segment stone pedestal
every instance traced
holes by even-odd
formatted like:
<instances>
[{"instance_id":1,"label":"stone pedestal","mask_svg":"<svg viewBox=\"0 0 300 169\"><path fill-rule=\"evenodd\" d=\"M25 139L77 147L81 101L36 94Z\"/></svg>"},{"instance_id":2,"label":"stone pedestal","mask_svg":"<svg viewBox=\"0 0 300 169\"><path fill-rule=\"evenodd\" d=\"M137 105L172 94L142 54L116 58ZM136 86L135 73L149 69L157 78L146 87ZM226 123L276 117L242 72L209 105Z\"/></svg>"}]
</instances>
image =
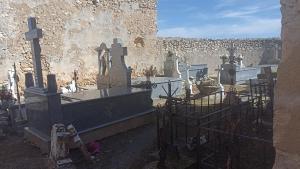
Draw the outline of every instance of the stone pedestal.
<instances>
[{"instance_id":1,"label":"stone pedestal","mask_svg":"<svg viewBox=\"0 0 300 169\"><path fill-rule=\"evenodd\" d=\"M26 110L28 114L28 122L29 120L28 126L25 130L25 138L29 141L41 148L43 152L48 152L49 146L44 143L50 142L50 136L49 134L51 130L52 125L56 123L62 123L61 102L61 98L60 93L47 93L44 89L32 87L25 90L25 100Z\"/></svg>"},{"instance_id":2,"label":"stone pedestal","mask_svg":"<svg viewBox=\"0 0 300 169\"><path fill-rule=\"evenodd\" d=\"M300 112L299 114L300 106L300 77L299 79L300 69L299 65L300 61L299 53L300 51L300 5L299 1L291 0L281 0L283 19L282 23L283 57L278 69L278 79L275 92L274 119L274 145L276 149L276 161L273 169L293 169L300 168Z\"/></svg>"}]
</instances>

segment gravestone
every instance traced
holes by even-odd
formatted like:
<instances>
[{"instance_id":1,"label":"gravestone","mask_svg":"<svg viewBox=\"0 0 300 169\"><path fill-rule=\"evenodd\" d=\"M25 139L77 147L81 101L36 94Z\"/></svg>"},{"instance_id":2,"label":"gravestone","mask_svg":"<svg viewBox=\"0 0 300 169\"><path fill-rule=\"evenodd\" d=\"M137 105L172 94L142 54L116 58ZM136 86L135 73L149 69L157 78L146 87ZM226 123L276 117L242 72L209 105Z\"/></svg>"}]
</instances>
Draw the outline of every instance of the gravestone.
<instances>
[{"instance_id":1,"label":"gravestone","mask_svg":"<svg viewBox=\"0 0 300 169\"><path fill-rule=\"evenodd\" d=\"M127 47L122 47L122 45L119 39L114 39L110 50L111 60L110 77L110 81L111 87L128 87L129 82L128 81L129 77L131 76L129 73L127 66L126 66L124 57L127 55Z\"/></svg>"},{"instance_id":2,"label":"gravestone","mask_svg":"<svg viewBox=\"0 0 300 169\"><path fill-rule=\"evenodd\" d=\"M235 54L236 50L236 47L234 47L233 42L230 47L227 49L229 53L229 63L226 63L225 61L226 60L225 56L221 57L223 63L225 62L225 64L223 64L222 63L221 68L220 79L222 84L231 85L235 85L235 84L243 82L250 79L256 78L257 74L261 71L257 69L259 68L249 67L244 67L243 63L242 62L243 58L241 55L237 57Z\"/></svg>"},{"instance_id":3,"label":"gravestone","mask_svg":"<svg viewBox=\"0 0 300 169\"><path fill-rule=\"evenodd\" d=\"M28 19L28 24L29 32L26 32L25 35L27 41L30 41L31 45L31 49L32 55L33 64L35 80L35 87L40 88L44 88L42 71L41 58L41 48L39 43L39 39L42 38L42 29L37 28L36 21L36 19L32 17L31 17L29 18Z\"/></svg>"},{"instance_id":4,"label":"gravestone","mask_svg":"<svg viewBox=\"0 0 300 169\"><path fill-rule=\"evenodd\" d=\"M39 147L45 153L49 152L50 144L50 132L53 124L74 125L85 143L97 140L147 124L152 122L154 109L152 106L153 101L151 98L151 90L147 89L138 89L128 87L130 72L125 65L124 56L127 55L127 49L123 47L116 38L110 52L112 59L112 65L110 70L111 80L111 88L107 88L99 90L86 90L60 95L57 91L56 79L54 75L48 75L48 89L41 92L38 90L32 90L37 87L30 87L25 90L25 102L26 108L29 114L29 122L24 133L26 139ZM106 74L103 70L102 74Z\"/></svg>"},{"instance_id":5,"label":"gravestone","mask_svg":"<svg viewBox=\"0 0 300 169\"><path fill-rule=\"evenodd\" d=\"M243 63L243 57L244 56L240 55L235 59L237 60L237 64L240 68L244 68L245 66Z\"/></svg>"},{"instance_id":6,"label":"gravestone","mask_svg":"<svg viewBox=\"0 0 300 169\"><path fill-rule=\"evenodd\" d=\"M44 144L44 140L46 140L44 136L47 132L48 134L51 129L51 125L62 121L60 93L57 93L57 86L56 82L55 75L48 75L47 78L48 89L44 88L42 72L41 57L41 50L39 40L42 36L42 30L36 27L36 18L29 17L28 22L29 32L25 33L26 40L31 41L31 47L33 64L35 80L32 79L32 74L26 74L25 86L27 87L24 92L26 111L28 115L28 127L25 128L24 134L26 139L32 142L40 147L49 146ZM34 86L31 84L34 83Z\"/></svg>"},{"instance_id":7,"label":"gravestone","mask_svg":"<svg viewBox=\"0 0 300 169\"><path fill-rule=\"evenodd\" d=\"M178 57L171 52L169 50L167 57L166 56L166 61L164 63L164 76L167 77L181 78L181 74L179 70L179 64Z\"/></svg>"},{"instance_id":8,"label":"gravestone","mask_svg":"<svg viewBox=\"0 0 300 169\"><path fill-rule=\"evenodd\" d=\"M111 65L110 64L110 60L109 49L108 49L106 44L104 43L102 43L99 48L96 49L98 53L98 61L99 73L97 79L97 88L100 89L110 88L111 87L110 80L110 69Z\"/></svg>"}]
</instances>

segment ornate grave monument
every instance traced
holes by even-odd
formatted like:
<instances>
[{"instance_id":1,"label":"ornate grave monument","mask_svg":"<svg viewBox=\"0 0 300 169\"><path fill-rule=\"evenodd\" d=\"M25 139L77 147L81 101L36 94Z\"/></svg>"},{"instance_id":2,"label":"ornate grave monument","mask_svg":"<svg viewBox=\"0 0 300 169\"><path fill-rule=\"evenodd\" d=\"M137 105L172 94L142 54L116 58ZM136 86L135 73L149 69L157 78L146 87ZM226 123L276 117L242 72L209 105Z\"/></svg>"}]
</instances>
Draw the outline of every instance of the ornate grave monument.
<instances>
[{"instance_id":1,"label":"ornate grave monument","mask_svg":"<svg viewBox=\"0 0 300 169\"><path fill-rule=\"evenodd\" d=\"M178 62L178 57L175 55L170 51L169 50L167 57L166 56L166 61L164 63L164 76L168 77L181 78L181 74L178 67L179 60Z\"/></svg>"},{"instance_id":2,"label":"ornate grave monument","mask_svg":"<svg viewBox=\"0 0 300 169\"><path fill-rule=\"evenodd\" d=\"M221 73L220 79L222 84L228 84L226 85L234 84L247 80L254 78L256 78L256 77L259 72L260 71L256 68L250 67L246 68L243 66L242 59L243 59L242 56L236 56L236 53L235 55L237 48L233 46L235 45L232 43L230 47L227 49L229 53L229 55L228 57L225 55L219 58L223 59L222 60L221 71L220 75ZM229 63L226 62L228 61Z\"/></svg>"},{"instance_id":3,"label":"ornate grave monument","mask_svg":"<svg viewBox=\"0 0 300 169\"><path fill-rule=\"evenodd\" d=\"M107 88L99 90L91 90L79 91L75 93L61 94L57 92L57 88L55 75L47 75L47 88L44 88L40 56L41 51L38 38L42 37L42 30L37 28L35 18L28 18L29 31L26 35L26 39L32 41L32 49L35 78L33 83L32 73L26 74L25 106L27 110L29 125L25 130L25 138L29 141L38 146L44 152L49 152L50 142L51 128L53 124L73 125L82 139L85 143L97 140L152 122L154 109L152 106L151 90L147 89L140 89L127 87L130 80L128 77L128 70L124 61L124 56L127 55L127 50L121 46L118 40L115 39L110 52L112 59L112 64L110 69L112 77L110 79L111 88Z\"/></svg>"}]
</instances>

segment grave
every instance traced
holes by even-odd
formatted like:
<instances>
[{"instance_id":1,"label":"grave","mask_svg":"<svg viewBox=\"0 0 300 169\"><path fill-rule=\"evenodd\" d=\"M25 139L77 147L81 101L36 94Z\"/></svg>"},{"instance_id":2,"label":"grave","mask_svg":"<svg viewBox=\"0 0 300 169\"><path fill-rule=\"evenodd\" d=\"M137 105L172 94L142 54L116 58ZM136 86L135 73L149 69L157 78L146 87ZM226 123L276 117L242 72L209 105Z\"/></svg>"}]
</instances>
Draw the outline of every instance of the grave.
<instances>
[{"instance_id":1,"label":"grave","mask_svg":"<svg viewBox=\"0 0 300 169\"><path fill-rule=\"evenodd\" d=\"M42 36L42 30L37 28L35 18L28 18L29 31L26 35L26 39L32 41L33 64L34 62L35 81L30 74L26 76L25 105L28 115L28 127L25 128L25 138L29 141L36 145L44 152L49 152L50 133L52 125L58 123L66 125L73 124L85 143L100 139L134 128L150 123L153 119L152 113L155 109L152 107L151 90L147 89L138 89L128 87L128 81L127 72L122 72L127 69L124 60L124 56L128 54L125 47L124 49L117 39L114 39L114 43L110 51L112 58L111 74L115 77L110 79L112 87L98 90L88 90L65 94L58 93L55 75L47 75L47 87L44 88L42 72L40 61L40 50L39 40Z\"/></svg>"},{"instance_id":2,"label":"grave","mask_svg":"<svg viewBox=\"0 0 300 169\"><path fill-rule=\"evenodd\" d=\"M185 94L185 90L186 88L190 88L191 90L191 86L186 86L188 85L192 85L190 79L188 78L192 77L197 79L195 80L199 80L201 79L205 76L207 76L208 72L207 64L199 64L189 65L178 60L179 57L169 51L165 62L164 63L164 75L160 76L152 77L150 79L152 86L152 98L155 99L159 98L160 95L165 95L167 91L164 91L168 88L168 84L170 81L172 88L172 93L174 93L174 96L177 96ZM138 77L133 80L132 83L133 87L144 82L150 80L144 77Z\"/></svg>"},{"instance_id":3,"label":"grave","mask_svg":"<svg viewBox=\"0 0 300 169\"><path fill-rule=\"evenodd\" d=\"M238 57L235 55L236 51L236 49L233 44L230 45L232 46L227 49L229 53L229 62L228 64L225 56L221 56L222 61L220 77L221 83L227 85L244 83L246 81L250 79L256 79L258 74L261 74L261 69L262 71L264 67L271 67L273 71L277 71L277 69L278 65L261 65L254 67L244 67L242 60L243 60L243 56L239 55Z\"/></svg>"}]
</instances>

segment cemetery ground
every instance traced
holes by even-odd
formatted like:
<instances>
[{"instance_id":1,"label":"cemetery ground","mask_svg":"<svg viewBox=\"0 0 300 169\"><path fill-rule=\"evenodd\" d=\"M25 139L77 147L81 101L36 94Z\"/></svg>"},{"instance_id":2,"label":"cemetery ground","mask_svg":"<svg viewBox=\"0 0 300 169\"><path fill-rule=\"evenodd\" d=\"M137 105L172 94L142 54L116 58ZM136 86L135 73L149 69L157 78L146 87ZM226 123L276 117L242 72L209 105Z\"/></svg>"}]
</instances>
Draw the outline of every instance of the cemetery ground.
<instances>
[{"instance_id":1,"label":"cemetery ground","mask_svg":"<svg viewBox=\"0 0 300 169\"><path fill-rule=\"evenodd\" d=\"M100 147L100 153L96 155L94 160L91 162L86 162L81 154L78 150L71 150L71 156L77 168L82 169L94 169L98 168L119 169L135 169L150 168L157 165L159 158L157 144L157 127L155 123L138 128L99 141ZM48 168L48 155L41 154L40 150L32 145L23 141L22 131L19 134L15 133L11 133L5 138L0 140L0 147L1 151L0 158L1 163L0 168L27 169L33 169ZM266 144L262 146L259 141L252 141L240 142L240 146L231 145L232 152L239 152L239 157L230 160L234 160L239 159L243 169L262 168L271 169L274 161L274 157L275 153L271 144ZM191 169L196 168L195 159L195 151L186 151L186 144L183 143L179 150L180 152L180 160L171 160L166 164L170 168L184 168ZM252 133L260 132L260 138L263 138L267 140L272 140L272 115L266 114L263 120L268 122L267 127L257 128L254 123L255 119L253 119L246 125L241 125L240 130ZM211 162L218 159L219 165L225 164L228 159L224 158L227 154L221 151ZM238 92L245 93L249 92L249 86L245 85L238 85L237 88ZM166 100L156 100L155 103L163 104ZM180 127L178 132L184 133L184 125ZM208 100L203 100L202 105L208 105ZM224 86L226 91L230 90L230 86ZM208 107L203 106L203 112L206 111ZM197 106L199 106L201 102L197 101ZM211 99L209 103L213 103ZM209 151L207 148L207 152L209 155Z\"/></svg>"}]
</instances>

